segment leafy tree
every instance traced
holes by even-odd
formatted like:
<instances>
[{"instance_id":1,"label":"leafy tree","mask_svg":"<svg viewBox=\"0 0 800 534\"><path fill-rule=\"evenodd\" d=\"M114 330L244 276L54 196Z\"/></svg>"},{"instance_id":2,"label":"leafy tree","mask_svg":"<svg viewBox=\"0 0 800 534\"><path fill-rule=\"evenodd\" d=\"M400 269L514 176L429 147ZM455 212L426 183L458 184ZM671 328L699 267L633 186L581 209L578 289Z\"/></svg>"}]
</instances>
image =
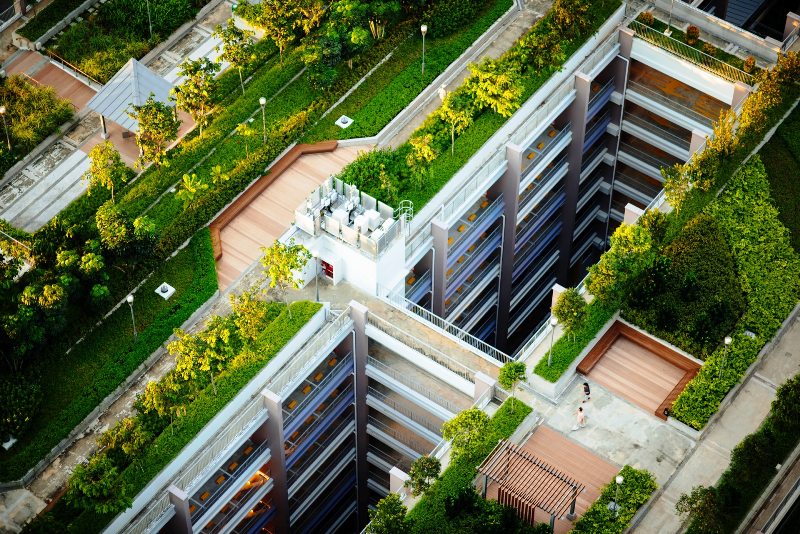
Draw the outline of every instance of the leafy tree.
<instances>
[{"instance_id":1,"label":"leafy tree","mask_svg":"<svg viewBox=\"0 0 800 534\"><path fill-rule=\"evenodd\" d=\"M413 462L409 471L409 485L411 489L412 495L417 496L425 492L438 477L441 470L441 463L436 457L421 456Z\"/></svg>"},{"instance_id":2,"label":"leafy tree","mask_svg":"<svg viewBox=\"0 0 800 534\"><path fill-rule=\"evenodd\" d=\"M366 529L367 534L410 534L412 530L412 523L406 516L407 510L396 493L391 493L384 498L380 500L374 510L369 510L370 522Z\"/></svg>"},{"instance_id":3,"label":"leafy tree","mask_svg":"<svg viewBox=\"0 0 800 534\"><path fill-rule=\"evenodd\" d=\"M239 74L242 93L244 95L243 77L242 72L245 65L254 58L252 38L254 33L250 31L241 29L236 26L233 19L229 19L226 26L217 25L212 35L221 39L222 43L222 59L228 62L237 69ZM217 46L215 50L219 51L221 47Z\"/></svg>"},{"instance_id":4,"label":"leafy tree","mask_svg":"<svg viewBox=\"0 0 800 534\"><path fill-rule=\"evenodd\" d=\"M719 508L719 497L714 487L695 486L689 494L682 494L675 506L677 513L685 519L691 519L691 528L686 532L701 534L720 534L724 532L723 523Z\"/></svg>"},{"instance_id":5,"label":"leafy tree","mask_svg":"<svg viewBox=\"0 0 800 534\"><path fill-rule=\"evenodd\" d=\"M580 35L591 26L591 22L587 15L591 4L585 0L556 0L553 4L553 22L557 30L555 33L570 38Z\"/></svg>"},{"instance_id":6,"label":"leafy tree","mask_svg":"<svg viewBox=\"0 0 800 534\"><path fill-rule=\"evenodd\" d=\"M132 257L137 261L147 257L152 251L157 241L157 232L155 222L147 216L140 216L133 220L133 229L135 240L133 244Z\"/></svg>"},{"instance_id":7,"label":"leafy tree","mask_svg":"<svg viewBox=\"0 0 800 534\"><path fill-rule=\"evenodd\" d=\"M167 145L176 139L180 125L180 121L176 116L173 108L166 104L155 100L152 94L142 106L132 106L133 110L128 112L129 116L138 122L137 143L140 149L140 157L137 163L140 167L149 162L153 162L157 166L168 163L165 160Z\"/></svg>"},{"instance_id":8,"label":"leafy tree","mask_svg":"<svg viewBox=\"0 0 800 534\"><path fill-rule=\"evenodd\" d=\"M525 380L526 371L526 367L523 362L509 361L500 369L498 380L500 384L504 389L511 390L512 395L511 412L513 413L515 406L515 389L518 383Z\"/></svg>"},{"instance_id":9,"label":"leafy tree","mask_svg":"<svg viewBox=\"0 0 800 534\"><path fill-rule=\"evenodd\" d=\"M272 40L279 49L280 60L281 64L284 50L295 38L293 29L298 20L298 13L295 2L283 0L263 0L259 5L249 7L253 10L252 24L265 31L265 36Z\"/></svg>"},{"instance_id":10,"label":"leafy tree","mask_svg":"<svg viewBox=\"0 0 800 534\"><path fill-rule=\"evenodd\" d=\"M276 240L271 247L262 247L263 256L260 261L263 267L262 276L269 280L269 288L277 294L279 298L284 297L289 314L291 318L291 308L288 301L287 294L289 288L299 289L303 283L302 279L296 278L295 273L301 272L311 257L310 253L302 244L296 244L292 238L287 244Z\"/></svg>"},{"instance_id":11,"label":"leafy tree","mask_svg":"<svg viewBox=\"0 0 800 534\"><path fill-rule=\"evenodd\" d=\"M103 187L109 190L111 194L111 201L114 202L114 189L122 183L126 183L130 175L130 171L122 160L119 153L110 141L105 141L92 148L89 154L90 165L88 170L83 174L81 178L89 183L89 194L94 187Z\"/></svg>"},{"instance_id":12,"label":"leafy tree","mask_svg":"<svg viewBox=\"0 0 800 534\"><path fill-rule=\"evenodd\" d=\"M436 159L437 154L432 145L433 138L432 134L423 134L425 135L412 136L409 140L409 144L411 149L406 157L407 166L412 169L413 174L417 181L417 186L423 186L423 181L429 171L431 162Z\"/></svg>"},{"instance_id":13,"label":"leafy tree","mask_svg":"<svg viewBox=\"0 0 800 534\"><path fill-rule=\"evenodd\" d=\"M209 190L209 185L199 178L195 173L190 174L184 174L178 191L176 197L184 203L184 209L187 209L203 191Z\"/></svg>"},{"instance_id":14,"label":"leafy tree","mask_svg":"<svg viewBox=\"0 0 800 534\"><path fill-rule=\"evenodd\" d=\"M506 62L485 58L481 63L468 65L472 75L465 82L465 90L474 96L476 103L481 107L486 107L490 108L503 117L509 117L521 106L522 88L519 73Z\"/></svg>"},{"instance_id":15,"label":"leafy tree","mask_svg":"<svg viewBox=\"0 0 800 534\"><path fill-rule=\"evenodd\" d=\"M455 135L463 132L472 122L472 115L470 111L460 106L456 99L455 93L450 93L444 100L441 106L436 112L439 117L450 126L451 148L451 154L454 154L454 147Z\"/></svg>"},{"instance_id":16,"label":"leafy tree","mask_svg":"<svg viewBox=\"0 0 800 534\"><path fill-rule=\"evenodd\" d=\"M488 429L489 423L489 418L483 411L477 408L472 408L461 412L449 421L445 422L442 426L442 434L444 439L452 442L453 457L460 455L466 452L476 444L482 440Z\"/></svg>"},{"instance_id":17,"label":"leafy tree","mask_svg":"<svg viewBox=\"0 0 800 534\"><path fill-rule=\"evenodd\" d=\"M169 372L161 380L148 382L143 393L140 398L142 407L146 412L155 412L160 418L169 417L170 425L174 420L175 416L186 415L186 402L187 390L185 382L181 382L175 372Z\"/></svg>"},{"instance_id":18,"label":"leafy tree","mask_svg":"<svg viewBox=\"0 0 800 534\"><path fill-rule=\"evenodd\" d=\"M317 39L307 46L303 55L303 61L307 67L309 82L313 88L321 90L326 89L332 85L338 74L335 67L342 61L342 44L338 33L330 27L327 31L321 32Z\"/></svg>"},{"instance_id":19,"label":"leafy tree","mask_svg":"<svg viewBox=\"0 0 800 534\"><path fill-rule=\"evenodd\" d=\"M369 7L367 15L370 31L374 40L381 40L385 35L385 30L388 23L397 17L401 10L400 2L393 0L384 1L378 0L369 1Z\"/></svg>"},{"instance_id":20,"label":"leafy tree","mask_svg":"<svg viewBox=\"0 0 800 534\"><path fill-rule=\"evenodd\" d=\"M309 35L314 29L320 26L326 10L326 3L321 0L299 0L296 7L299 17L295 23L295 26L301 28L305 35Z\"/></svg>"},{"instance_id":21,"label":"leafy tree","mask_svg":"<svg viewBox=\"0 0 800 534\"><path fill-rule=\"evenodd\" d=\"M132 501L127 492L117 468L106 454L97 454L85 465L78 465L69 479L67 492L65 496L70 504L101 514L114 514L120 512L130 506Z\"/></svg>"},{"instance_id":22,"label":"leafy tree","mask_svg":"<svg viewBox=\"0 0 800 534\"><path fill-rule=\"evenodd\" d=\"M252 342L256 340L262 331L265 320L267 316L268 308L265 302L257 299L255 290L251 288L243 292L239 295L231 294L230 301L234 312L233 319L240 336L245 340Z\"/></svg>"},{"instance_id":23,"label":"leafy tree","mask_svg":"<svg viewBox=\"0 0 800 534\"><path fill-rule=\"evenodd\" d=\"M187 111L199 128L201 138L203 133L203 128L209 124L213 108L212 94L217 84L215 77L221 66L204 57L196 60L186 60L179 66L179 75L185 78L183 82L172 90L172 95L176 102L177 108Z\"/></svg>"},{"instance_id":24,"label":"leafy tree","mask_svg":"<svg viewBox=\"0 0 800 534\"><path fill-rule=\"evenodd\" d=\"M129 464L143 452L152 439L152 435L145 431L135 417L126 417L121 420L113 427L101 435L98 439L98 444L117 467L123 467Z\"/></svg>"},{"instance_id":25,"label":"leafy tree","mask_svg":"<svg viewBox=\"0 0 800 534\"><path fill-rule=\"evenodd\" d=\"M250 157L249 156L249 144L248 139L256 135L257 133L255 129L250 126L247 122L239 124L234 131L243 138L245 146L246 152L246 156Z\"/></svg>"},{"instance_id":26,"label":"leafy tree","mask_svg":"<svg viewBox=\"0 0 800 534\"><path fill-rule=\"evenodd\" d=\"M119 252L128 247L133 239L133 230L132 223L119 207L116 206L112 201L108 201L98 208L95 217L96 225L102 242L106 249L112 252Z\"/></svg>"},{"instance_id":27,"label":"leafy tree","mask_svg":"<svg viewBox=\"0 0 800 534\"><path fill-rule=\"evenodd\" d=\"M106 304L110 301L111 295L110 291L106 285L102 284L96 284L91 287L89 295L91 304L96 308L99 308Z\"/></svg>"},{"instance_id":28,"label":"leafy tree","mask_svg":"<svg viewBox=\"0 0 800 534\"><path fill-rule=\"evenodd\" d=\"M569 288L560 295L553 309L553 312L561 325L564 327L565 333L575 339L575 334L577 330L581 328L585 321L587 316L587 303L577 288Z\"/></svg>"},{"instance_id":29,"label":"leafy tree","mask_svg":"<svg viewBox=\"0 0 800 534\"><path fill-rule=\"evenodd\" d=\"M653 237L648 228L641 224L630 225L623 223L615 230L610 239L610 248L601 256L600 261L589 268L589 277L586 282L586 286L592 295L606 302L613 302L623 294L626 287L634 280L654 261L657 251L653 244Z\"/></svg>"}]
</instances>

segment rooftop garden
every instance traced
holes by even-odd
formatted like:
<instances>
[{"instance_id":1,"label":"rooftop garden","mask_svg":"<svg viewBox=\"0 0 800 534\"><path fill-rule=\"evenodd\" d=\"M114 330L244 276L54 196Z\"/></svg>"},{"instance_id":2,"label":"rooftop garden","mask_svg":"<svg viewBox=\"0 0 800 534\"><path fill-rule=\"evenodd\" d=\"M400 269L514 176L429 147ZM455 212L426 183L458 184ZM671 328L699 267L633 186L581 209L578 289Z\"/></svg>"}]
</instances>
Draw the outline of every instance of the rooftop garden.
<instances>
[{"instance_id":1,"label":"rooftop garden","mask_svg":"<svg viewBox=\"0 0 800 534\"><path fill-rule=\"evenodd\" d=\"M266 365L321 307L319 303L301 301L290 304L258 300L252 294L247 293L233 302L233 314L226 316L213 316L206 324L205 329L195 334L181 332L167 348L176 358L176 367L157 382L150 382L136 401L136 414L119 422L97 440L103 448L72 473L66 495L53 510L36 519L41 528L59 527L58 531L100 532L116 514L130 506L133 497L147 485L204 427Z\"/></svg>"},{"instance_id":2,"label":"rooftop garden","mask_svg":"<svg viewBox=\"0 0 800 534\"><path fill-rule=\"evenodd\" d=\"M472 74L460 87L449 93L443 103L412 135L409 141L395 149L386 149L367 153L345 168L339 175L341 179L388 204L395 205L401 200L411 200L417 212L441 189L466 162L506 121L520 105L560 69L566 60L588 40L620 5L619 0L557 0L550 11L541 19L509 50L497 60L486 60L470 67Z\"/></svg>"},{"instance_id":3,"label":"rooftop garden","mask_svg":"<svg viewBox=\"0 0 800 534\"><path fill-rule=\"evenodd\" d=\"M35 42L49 30L64 19L67 15L82 4L84 0L53 0L47 7L40 9L34 4L32 11L28 13L30 20L16 31L18 33L32 42Z\"/></svg>"}]
</instances>

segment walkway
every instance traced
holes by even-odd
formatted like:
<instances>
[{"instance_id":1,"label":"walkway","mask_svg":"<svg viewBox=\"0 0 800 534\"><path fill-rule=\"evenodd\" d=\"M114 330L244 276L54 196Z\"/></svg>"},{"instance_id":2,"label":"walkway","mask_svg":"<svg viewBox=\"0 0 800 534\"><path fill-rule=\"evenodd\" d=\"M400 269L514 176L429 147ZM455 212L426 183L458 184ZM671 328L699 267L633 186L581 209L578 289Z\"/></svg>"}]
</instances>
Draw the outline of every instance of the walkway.
<instances>
[{"instance_id":1,"label":"walkway","mask_svg":"<svg viewBox=\"0 0 800 534\"><path fill-rule=\"evenodd\" d=\"M252 264L260 258L262 247L270 245L290 227L294 219L294 210L301 205L309 194L331 175L338 173L344 166L354 160L359 152L370 148L366 146L338 147L332 152L303 155L286 170L224 228L220 232L223 254L217 263L217 273L220 290L225 290Z\"/></svg>"},{"instance_id":2,"label":"walkway","mask_svg":"<svg viewBox=\"0 0 800 534\"><path fill-rule=\"evenodd\" d=\"M675 511L675 505L681 494L690 492L693 487L700 485L714 485L729 465L731 451L743 438L757 429L769 411L777 387L800 371L800 318L795 318L778 344L764 356L756 373L746 380L733 401L702 437L696 449L684 460L675 476L670 479L643 519L636 528L637 534L675 533L681 531L681 522Z\"/></svg>"}]
</instances>

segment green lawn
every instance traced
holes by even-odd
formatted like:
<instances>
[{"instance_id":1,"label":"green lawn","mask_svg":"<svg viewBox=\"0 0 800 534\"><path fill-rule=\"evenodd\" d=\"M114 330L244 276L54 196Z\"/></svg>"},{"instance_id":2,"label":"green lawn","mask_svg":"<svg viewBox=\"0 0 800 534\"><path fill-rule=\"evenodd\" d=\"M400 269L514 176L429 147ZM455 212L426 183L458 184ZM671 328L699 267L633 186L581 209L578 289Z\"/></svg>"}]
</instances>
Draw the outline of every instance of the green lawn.
<instances>
[{"instance_id":1,"label":"green lawn","mask_svg":"<svg viewBox=\"0 0 800 534\"><path fill-rule=\"evenodd\" d=\"M139 338L134 341L130 310L125 303L66 355L61 356L65 349L51 354L35 364L35 372L40 373L44 399L31 427L10 451L0 450L0 480L14 480L21 477L63 439L108 395L113 391L203 303L217 291L216 272L208 229L198 234L190 244L172 259L162 264L135 294L134 309ZM167 302L155 293L156 288L165 281L177 289L175 293Z\"/></svg>"}]
</instances>

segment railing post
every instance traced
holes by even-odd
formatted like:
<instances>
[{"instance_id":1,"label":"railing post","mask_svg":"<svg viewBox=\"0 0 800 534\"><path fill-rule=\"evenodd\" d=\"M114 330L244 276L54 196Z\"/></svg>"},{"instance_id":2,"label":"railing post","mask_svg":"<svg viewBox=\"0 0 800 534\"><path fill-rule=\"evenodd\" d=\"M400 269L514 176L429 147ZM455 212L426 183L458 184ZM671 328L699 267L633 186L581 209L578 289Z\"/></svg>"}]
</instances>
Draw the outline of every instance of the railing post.
<instances>
[{"instance_id":1,"label":"railing post","mask_svg":"<svg viewBox=\"0 0 800 534\"><path fill-rule=\"evenodd\" d=\"M174 505L176 515L169 521L169 530L177 534L190 534L193 532L191 516L189 509L189 498L186 492L182 489L174 485L170 485L167 490L170 502Z\"/></svg>"}]
</instances>

